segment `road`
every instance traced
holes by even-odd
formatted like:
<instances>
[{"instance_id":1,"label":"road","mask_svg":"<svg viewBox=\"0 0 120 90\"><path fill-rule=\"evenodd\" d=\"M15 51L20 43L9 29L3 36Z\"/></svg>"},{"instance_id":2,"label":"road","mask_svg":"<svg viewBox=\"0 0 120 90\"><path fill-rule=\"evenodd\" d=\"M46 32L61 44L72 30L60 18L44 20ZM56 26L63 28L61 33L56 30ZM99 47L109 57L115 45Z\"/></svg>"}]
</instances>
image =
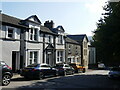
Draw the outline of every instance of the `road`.
<instances>
[{"instance_id":1,"label":"road","mask_svg":"<svg viewBox=\"0 0 120 90\"><path fill-rule=\"evenodd\" d=\"M3 89L1 90L6 90L6 88L17 88L14 90L18 89L16 90L23 90L23 88L39 88L43 89L41 88L48 89L53 89L60 88L58 89L69 88L74 89L74 88L78 89L77 88L93 89L92 88L96 89L99 88L103 88L108 89L106 88L111 88L116 90L116 88L119 88L120 90L120 80L112 80L107 77L108 71L106 70L89 70L85 73L81 73L72 75L63 76L53 77L46 78L42 80L26 80L22 77L20 77L12 79L11 83L7 86L2 86Z\"/></svg>"}]
</instances>

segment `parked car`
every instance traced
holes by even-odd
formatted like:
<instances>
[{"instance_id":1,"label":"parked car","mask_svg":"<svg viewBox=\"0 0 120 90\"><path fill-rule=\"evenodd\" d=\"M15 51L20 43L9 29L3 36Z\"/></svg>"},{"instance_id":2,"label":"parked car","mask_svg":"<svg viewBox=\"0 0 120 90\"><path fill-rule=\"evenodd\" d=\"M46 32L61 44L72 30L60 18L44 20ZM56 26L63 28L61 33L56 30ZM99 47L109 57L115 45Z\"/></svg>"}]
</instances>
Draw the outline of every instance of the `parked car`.
<instances>
[{"instance_id":1,"label":"parked car","mask_svg":"<svg viewBox=\"0 0 120 90\"><path fill-rule=\"evenodd\" d=\"M0 75L2 75L0 79L1 79L2 82L1 82L3 86L7 86L10 82L13 75L12 68L7 65L4 61L0 61L0 73L3 73L1 74Z\"/></svg>"},{"instance_id":2,"label":"parked car","mask_svg":"<svg viewBox=\"0 0 120 90\"><path fill-rule=\"evenodd\" d=\"M55 76L56 76L56 69L53 68L47 64L32 64L30 65L29 65L21 70L20 73L20 75L25 77L26 78L35 78L42 79L47 76L52 76L50 75Z\"/></svg>"},{"instance_id":3,"label":"parked car","mask_svg":"<svg viewBox=\"0 0 120 90\"><path fill-rule=\"evenodd\" d=\"M75 73L79 73L80 72L85 73L86 70L84 65L83 65L76 63L72 63L68 65L72 66L75 70Z\"/></svg>"},{"instance_id":4,"label":"parked car","mask_svg":"<svg viewBox=\"0 0 120 90\"><path fill-rule=\"evenodd\" d=\"M105 64L103 63L98 63L98 69L105 69Z\"/></svg>"},{"instance_id":5,"label":"parked car","mask_svg":"<svg viewBox=\"0 0 120 90\"><path fill-rule=\"evenodd\" d=\"M112 79L114 79L117 78L115 79L120 78L120 67L113 67L108 74L108 77Z\"/></svg>"},{"instance_id":6,"label":"parked car","mask_svg":"<svg viewBox=\"0 0 120 90\"><path fill-rule=\"evenodd\" d=\"M57 65L53 67L57 70L57 74L60 75L75 74L73 73L75 72L74 68L67 64L55 64Z\"/></svg>"}]
</instances>

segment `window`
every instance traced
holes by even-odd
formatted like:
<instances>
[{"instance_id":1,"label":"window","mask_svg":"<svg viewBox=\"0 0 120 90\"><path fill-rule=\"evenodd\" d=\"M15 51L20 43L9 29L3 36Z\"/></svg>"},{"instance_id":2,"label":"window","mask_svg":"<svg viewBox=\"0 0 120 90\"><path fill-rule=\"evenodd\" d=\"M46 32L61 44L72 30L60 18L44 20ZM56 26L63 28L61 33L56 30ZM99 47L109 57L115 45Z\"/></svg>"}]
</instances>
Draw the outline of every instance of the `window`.
<instances>
[{"instance_id":1,"label":"window","mask_svg":"<svg viewBox=\"0 0 120 90\"><path fill-rule=\"evenodd\" d=\"M48 42L51 43L51 36L48 36Z\"/></svg>"},{"instance_id":2,"label":"window","mask_svg":"<svg viewBox=\"0 0 120 90\"><path fill-rule=\"evenodd\" d=\"M29 60L29 64L37 63L38 56L38 52L36 51L31 51L30 54Z\"/></svg>"},{"instance_id":3,"label":"window","mask_svg":"<svg viewBox=\"0 0 120 90\"><path fill-rule=\"evenodd\" d=\"M37 40L37 35L38 37L37 33L37 29L35 29L34 38L34 40Z\"/></svg>"},{"instance_id":4,"label":"window","mask_svg":"<svg viewBox=\"0 0 120 90\"><path fill-rule=\"evenodd\" d=\"M87 48L87 42L84 42L84 48Z\"/></svg>"},{"instance_id":5,"label":"window","mask_svg":"<svg viewBox=\"0 0 120 90\"><path fill-rule=\"evenodd\" d=\"M63 44L63 37L64 36L60 35L58 37L58 42L59 44Z\"/></svg>"},{"instance_id":6,"label":"window","mask_svg":"<svg viewBox=\"0 0 120 90\"><path fill-rule=\"evenodd\" d=\"M87 49L84 49L84 55L87 55Z\"/></svg>"},{"instance_id":7,"label":"window","mask_svg":"<svg viewBox=\"0 0 120 90\"><path fill-rule=\"evenodd\" d=\"M58 61L63 61L63 51L58 51L57 54L57 61L60 62Z\"/></svg>"},{"instance_id":8,"label":"window","mask_svg":"<svg viewBox=\"0 0 120 90\"><path fill-rule=\"evenodd\" d=\"M60 51L60 61L63 61L63 51Z\"/></svg>"},{"instance_id":9,"label":"window","mask_svg":"<svg viewBox=\"0 0 120 90\"><path fill-rule=\"evenodd\" d=\"M71 58L68 58L68 62L72 63L71 62Z\"/></svg>"},{"instance_id":10,"label":"window","mask_svg":"<svg viewBox=\"0 0 120 90\"><path fill-rule=\"evenodd\" d=\"M59 63L59 50L57 53L57 60Z\"/></svg>"},{"instance_id":11,"label":"window","mask_svg":"<svg viewBox=\"0 0 120 90\"><path fill-rule=\"evenodd\" d=\"M30 31L30 40L34 40L37 41L38 39L38 29L36 28L31 28Z\"/></svg>"},{"instance_id":12,"label":"window","mask_svg":"<svg viewBox=\"0 0 120 90\"><path fill-rule=\"evenodd\" d=\"M14 38L14 28L10 27L8 27L8 32L7 37L12 38Z\"/></svg>"}]
</instances>

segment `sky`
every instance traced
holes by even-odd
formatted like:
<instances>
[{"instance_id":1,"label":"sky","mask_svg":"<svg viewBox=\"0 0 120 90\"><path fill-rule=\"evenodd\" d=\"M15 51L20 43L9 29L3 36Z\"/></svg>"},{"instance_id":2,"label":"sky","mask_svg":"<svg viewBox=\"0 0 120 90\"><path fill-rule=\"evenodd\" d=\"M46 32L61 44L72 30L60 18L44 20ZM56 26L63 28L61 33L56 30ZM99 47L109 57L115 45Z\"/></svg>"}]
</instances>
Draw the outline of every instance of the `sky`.
<instances>
[{"instance_id":1,"label":"sky","mask_svg":"<svg viewBox=\"0 0 120 90\"><path fill-rule=\"evenodd\" d=\"M32 15L37 15L40 20L42 23L43 26L44 24L44 22L48 20L53 20L55 24L55 27L59 26L57 25L62 25L65 30L66 33L71 34L86 34L87 36L91 36L93 35L92 30L93 32L96 28L96 24L102 15L100 14L104 13L102 6L103 6L107 3L104 3L108 0L65 0L67 1L63 0L45 0L47 1L39 0L17 0L19 1L11 0L2 0L2 1L0 4L0 10L2 10L2 13L12 16L22 19L26 19L28 17Z\"/></svg>"}]
</instances>

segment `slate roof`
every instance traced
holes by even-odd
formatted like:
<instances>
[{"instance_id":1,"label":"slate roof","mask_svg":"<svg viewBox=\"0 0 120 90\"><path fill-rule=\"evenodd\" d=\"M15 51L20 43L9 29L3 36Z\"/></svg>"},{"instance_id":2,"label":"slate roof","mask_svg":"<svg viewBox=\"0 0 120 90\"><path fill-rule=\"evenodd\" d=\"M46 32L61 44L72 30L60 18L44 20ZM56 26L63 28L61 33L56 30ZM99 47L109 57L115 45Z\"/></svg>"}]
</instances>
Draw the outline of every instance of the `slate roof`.
<instances>
[{"instance_id":1,"label":"slate roof","mask_svg":"<svg viewBox=\"0 0 120 90\"><path fill-rule=\"evenodd\" d=\"M41 24L41 22L36 15L33 15L27 18L27 19L24 19L31 22L33 22L38 24ZM30 18L34 17L35 18L37 19L37 21L31 21L31 20L29 20ZM38 21L38 22L37 22Z\"/></svg>"},{"instance_id":2,"label":"slate roof","mask_svg":"<svg viewBox=\"0 0 120 90\"><path fill-rule=\"evenodd\" d=\"M5 14L1 14L2 20L1 18L3 24L4 23L9 24L21 27L28 28L26 26L22 25L21 26L21 21L23 20L10 16L9 16Z\"/></svg>"},{"instance_id":3,"label":"slate roof","mask_svg":"<svg viewBox=\"0 0 120 90\"><path fill-rule=\"evenodd\" d=\"M48 28L41 25L41 32L47 33L55 35L57 35L57 34L53 32Z\"/></svg>"},{"instance_id":4,"label":"slate roof","mask_svg":"<svg viewBox=\"0 0 120 90\"><path fill-rule=\"evenodd\" d=\"M61 31L65 32L64 28L60 25L56 27L58 28L56 29L61 28Z\"/></svg>"},{"instance_id":5,"label":"slate roof","mask_svg":"<svg viewBox=\"0 0 120 90\"><path fill-rule=\"evenodd\" d=\"M87 37L86 34L82 34L78 35L68 35L66 36L80 43L81 45L82 43L82 42L85 36L86 37ZM88 41L88 38L87 39Z\"/></svg>"},{"instance_id":6,"label":"slate roof","mask_svg":"<svg viewBox=\"0 0 120 90\"><path fill-rule=\"evenodd\" d=\"M66 43L78 44L78 45L80 44L76 41L68 37L66 37Z\"/></svg>"}]
</instances>

